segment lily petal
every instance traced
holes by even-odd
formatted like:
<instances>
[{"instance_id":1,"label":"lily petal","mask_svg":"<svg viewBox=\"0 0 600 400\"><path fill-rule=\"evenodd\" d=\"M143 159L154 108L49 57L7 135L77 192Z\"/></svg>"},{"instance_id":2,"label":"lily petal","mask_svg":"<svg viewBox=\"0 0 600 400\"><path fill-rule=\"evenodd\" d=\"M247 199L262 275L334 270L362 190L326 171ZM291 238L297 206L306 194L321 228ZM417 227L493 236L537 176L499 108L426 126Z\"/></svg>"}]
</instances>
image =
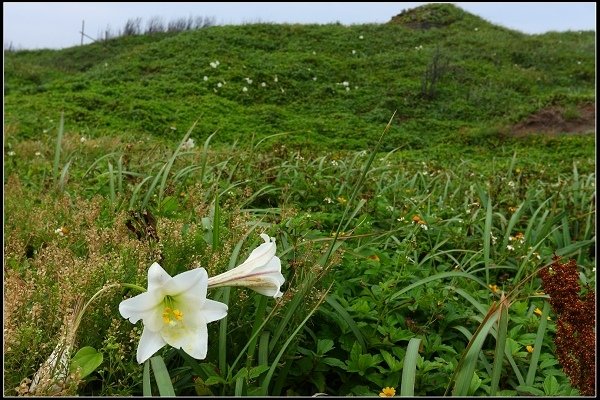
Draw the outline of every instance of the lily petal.
<instances>
[{"instance_id":1,"label":"lily petal","mask_svg":"<svg viewBox=\"0 0 600 400\"><path fill-rule=\"evenodd\" d=\"M156 307L162 301L162 297L156 291L147 291L149 292L142 293L134 297L122 301L119 305L119 311L122 316L134 324L141 319L144 319L145 315Z\"/></svg>"},{"instance_id":2,"label":"lily petal","mask_svg":"<svg viewBox=\"0 0 600 400\"><path fill-rule=\"evenodd\" d=\"M167 338L168 344L175 348L181 349L191 356L196 359L203 359L207 356L208 338L207 324L202 324L193 330L189 330L184 334L169 336Z\"/></svg>"},{"instance_id":3,"label":"lily petal","mask_svg":"<svg viewBox=\"0 0 600 400\"><path fill-rule=\"evenodd\" d=\"M223 318L227 315L228 307L226 304L220 302L207 299L202 309L202 313L201 314L205 321L208 323L219 320Z\"/></svg>"},{"instance_id":4,"label":"lily petal","mask_svg":"<svg viewBox=\"0 0 600 400\"><path fill-rule=\"evenodd\" d=\"M275 254L276 248L275 243L270 241L269 236L265 234L260 234L261 238L266 241L252 251L248 258L244 262L238 266L238 268L242 267L250 269L259 266L266 264Z\"/></svg>"},{"instance_id":5,"label":"lily petal","mask_svg":"<svg viewBox=\"0 0 600 400\"><path fill-rule=\"evenodd\" d=\"M147 329L144 329L141 336L137 351L137 360L140 364L144 362L160 349L167 343L165 341L159 333L153 332Z\"/></svg>"},{"instance_id":6,"label":"lily petal","mask_svg":"<svg viewBox=\"0 0 600 400\"><path fill-rule=\"evenodd\" d=\"M162 289L163 293L171 296L175 296L188 291L196 285L200 292L196 294L201 297L206 297L207 284L208 276L206 270L203 268L197 268L192 270L186 271L172 278L163 285Z\"/></svg>"},{"instance_id":7,"label":"lily petal","mask_svg":"<svg viewBox=\"0 0 600 400\"><path fill-rule=\"evenodd\" d=\"M153 291L164 285L167 281L171 279L171 277L159 264L155 262L150 267L148 271L148 291Z\"/></svg>"}]
</instances>

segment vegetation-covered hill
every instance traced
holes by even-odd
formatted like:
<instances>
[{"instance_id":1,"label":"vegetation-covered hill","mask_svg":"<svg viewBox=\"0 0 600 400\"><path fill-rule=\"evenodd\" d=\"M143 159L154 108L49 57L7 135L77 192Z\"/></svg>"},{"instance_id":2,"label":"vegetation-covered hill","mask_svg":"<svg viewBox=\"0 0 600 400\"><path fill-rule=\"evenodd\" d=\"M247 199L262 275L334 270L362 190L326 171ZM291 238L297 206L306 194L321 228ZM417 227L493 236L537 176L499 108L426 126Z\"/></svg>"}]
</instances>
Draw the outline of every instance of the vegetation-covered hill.
<instances>
[{"instance_id":1,"label":"vegetation-covered hill","mask_svg":"<svg viewBox=\"0 0 600 400\"><path fill-rule=\"evenodd\" d=\"M403 145L414 149L452 141L470 141L482 134L508 133L512 125L548 106L559 106L569 116L577 119L577 105L595 102L595 33L591 31L527 35L491 24L452 5L428 5L400 14L384 25L292 25L252 24L240 26L216 26L180 33L122 37L69 49L9 52L5 54L5 122L13 126L19 136L38 137L64 109L67 129L82 131L91 136L118 134L124 132L181 137L196 119L201 119L193 135L201 140L219 129L214 142L246 141L284 132L286 144L318 143L333 148L363 149L397 109L397 118L386 140L387 150Z\"/></svg>"},{"instance_id":2,"label":"vegetation-covered hill","mask_svg":"<svg viewBox=\"0 0 600 400\"><path fill-rule=\"evenodd\" d=\"M574 396L595 394L596 187L595 130L595 32L574 32L527 35L495 26L449 4L434 4L402 12L383 25L272 25L216 26L180 32L125 36L98 43L56 51L5 52L4 201L4 395L135 396L157 394L235 396L311 396L321 393L337 396ZM182 297L164 296L162 313L132 325L119 311L121 302L146 288L155 261L172 277L200 267L212 278L226 271L239 275L230 288L205 285L209 299L228 304L228 315L187 338L184 350L164 345L144 367L138 364L137 351L147 323L158 323L161 332L178 337L198 307L172 308ZM234 285L260 282L285 293L277 300ZM266 234L276 240L276 260L255 256ZM206 358L186 352L196 347L190 338L208 340ZM389 132L381 135L396 110Z\"/></svg>"}]
</instances>

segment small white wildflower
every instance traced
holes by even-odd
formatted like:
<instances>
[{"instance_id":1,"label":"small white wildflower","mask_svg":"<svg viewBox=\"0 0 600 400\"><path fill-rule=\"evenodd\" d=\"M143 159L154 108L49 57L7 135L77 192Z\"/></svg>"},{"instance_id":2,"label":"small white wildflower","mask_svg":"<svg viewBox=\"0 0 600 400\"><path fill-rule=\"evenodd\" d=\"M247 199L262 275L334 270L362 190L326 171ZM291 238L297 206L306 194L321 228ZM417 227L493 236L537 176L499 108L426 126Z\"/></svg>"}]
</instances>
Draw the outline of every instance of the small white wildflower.
<instances>
[{"instance_id":1,"label":"small white wildflower","mask_svg":"<svg viewBox=\"0 0 600 400\"><path fill-rule=\"evenodd\" d=\"M60 235L60 236L64 236L66 231L63 227L58 227L60 228L55 229L54 233Z\"/></svg>"},{"instance_id":2,"label":"small white wildflower","mask_svg":"<svg viewBox=\"0 0 600 400\"><path fill-rule=\"evenodd\" d=\"M37 151L35 153L36 156L41 156L41 152Z\"/></svg>"},{"instance_id":3,"label":"small white wildflower","mask_svg":"<svg viewBox=\"0 0 600 400\"><path fill-rule=\"evenodd\" d=\"M181 149L184 150L189 150L195 147L195 144L194 139L190 138L188 140L181 145Z\"/></svg>"},{"instance_id":4,"label":"small white wildflower","mask_svg":"<svg viewBox=\"0 0 600 400\"><path fill-rule=\"evenodd\" d=\"M262 87L266 87L266 82L262 82L261 85Z\"/></svg>"},{"instance_id":5,"label":"small white wildflower","mask_svg":"<svg viewBox=\"0 0 600 400\"><path fill-rule=\"evenodd\" d=\"M361 35L360 34L359 39L364 39L363 35Z\"/></svg>"},{"instance_id":6,"label":"small white wildflower","mask_svg":"<svg viewBox=\"0 0 600 400\"><path fill-rule=\"evenodd\" d=\"M252 84L253 80L247 77L247 78L244 79L246 80L248 84Z\"/></svg>"},{"instance_id":7,"label":"small white wildflower","mask_svg":"<svg viewBox=\"0 0 600 400\"><path fill-rule=\"evenodd\" d=\"M315 77L312 78L314 82L315 81L317 80L317 79L316 75Z\"/></svg>"},{"instance_id":8,"label":"small white wildflower","mask_svg":"<svg viewBox=\"0 0 600 400\"><path fill-rule=\"evenodd\" d=\"M350 88L348 87L345 88L346 91L350 91Z\"/></svg>"},{"instance_id":9,"label":"small white wildflower","mask_svg":"<svg viewBox=\"0 0 600 400\"><path fill-rule=\"evenodd\" d=\"M419 225L422 229L426 231L428 230L428 226L425 224L419 224Z\"/></svg>"},{"instance_id":10,"label":"small white wildflower","mask_svg":"<svg viewBox=\"0 0 600 400\"><path fill-rule=\"evenodd\" d=\"M390 205L388 205L387 208L388 211L392 212L394 209L394 207Z\"/></svg>"},{"instance_id":11,"label":"small white wildflower","mask_svg":"<svg viewBox=\"0 0 600 400\"><path fill-rule=\"evenodd\" d=\"M10 151L6 154L9 156L14 156L16 153L14 151Z\"/></svg>"},{"instance_id":12,"label":"small white wildflower","mask_svg":"<svg viewBox=\"0 0 600 400\"><path fill-rule=\"evenodd\" d=\"M478 31L478 30L477 26L475 29L474 27L474 31Z\"/></svg>"},{"instance_id":13,"label":"small white wildflower","mask_svg":"<svg viewBox=\"0 0 600 400\"><path fill-rule=\"evenodd\" d=\"M217 64L214 62L210 62L210 66L213 68L217 68L218 64Z\"/></svg>"},{"instance_id":14,"label":"small white wildflower","mask_svg":"<svg viewBox=\"0 0 600 400\"><path fill-rule=\"evenodd\" d=\"M203 79L204 81L208 81L208 76L204 76Z\"/></svg>"},{"instance_id":15,"label":"small white wildflower","mask_svg":"<svg viewBox=\"0 0 600 400\"><path fill-rule=\"evenodd\" d=\"M276 75L274 78L274 82L278 82L278 78Z\"/></svg>"},{"instance_id":16,"label":"small white wildflower","mask_svg":"<svg viewBox=\"0 0 600 400\"><path fill-rule=\"evenodd\" d=\"M244 86L242 89L243 92L247 92L248 90L248 88Z\"/></svg>"},{"instance_id":17,"label":"small white wildflower","mask_svg":"<svg viewBox=\"0 0 600 400\"><path fill-rule=\"evenodd\" d=\"M352 54L356 54L356 50L353 49L352 52Z\"/></svg>"},{"instance_id":18,"label":"small white wildflower","mask_svg":"<svg viewBox=\"0 0 600 400\"><path fill-rule=\"evenodd\" d=\"M516 185L514 181L510 181L507 183L509 187L514 188Z\"/></svg>"},{"instance_id":19,"label":"small white wildflower","mask_svg":"<svg viewBox=\"0 0 600 400\"><path fill-rule=\"evenodd\" d=\"M43 133L47 133L49 130L47 129L43 129Z\"/></svg>"},{"instance_id":20,"label":"small white wildflower","mask_svg":"<svg viewBox=\"0 0 600 400\"><path fill-rule=\"evenodd\" d=\"M577 64L580 65L581 65L581 61L577 61Z\"/></svg>"},{"instance_id":21,"label":"small white wildflower","mask_svg":"<svg viewBox=\"0 0 600 400\"><path fill-rule=\"evenodd\" d=\"M177 129L175 126L170 126L170 129L174 131Z\"/></svg>"},{"instance_id":22,"label":"small white wildflower","mask_svg":"<svg viewBox=\"0 0 600 400\"><path fill-rule=\"evenodd\" d=\"M497 238L498 237L494 236L492 232L490 232L492 243L492 244L496 244Z\"/></svg>"},{"instance_id":23,"label":"small white wildflower","mask_svg":"<svg viewBox=\"0 0 600 400\"><path fill-rule=\"evenodd\" d=\"M399 222L401 222L405 221L405 217L401 217L397 218L398 223Z\"/></svg>"},{"instance_id":24,"label":"small white wildflower","mask_svg":"<svg viewBox=\"0 0 600 400\"><path fill-rule=\"evenodd\" d=\"M512 251L514 251L514 246L510 245L507 245L507 250Z\"/></svg>"},{"instance_id":25,"label":"small white wildflower","mask_svg":"<svg viewBox=\"0 0 600 400\"><path fill-rule=\"evenodd\" d=\"M337 160L331 160L331 164L334 166L337 166L338 164Z\"/></svg>"},{"instance_id":26,"label":"small white wildflower","mask_svg":"<svg viewBox=\"0 0 600 400\"><path fill-rule=\"evenodd\" d=\"M218 82L217 85L217 87L221 88L223 85L221 82Z\"/></svg>"},{"instance_id":27,"label":"small white wildflower","mask_svg":"<svg viewBox=\"0 0 600 400\"><path fill-rule=\"evenodd\" d=\"M345 81L341 83L343 86L348 87L349 86L349 82L347 81Z\"/></svg>"},{"instance_id":28,"label":"small white wildflower","mask_svg":"<svg viewBox=\"0 0 600 400\"><path fill-rule=\"evenodd\" d=\"M333 200L331 198L327 197L324 199L325 202L329 204L333 203Z\"/></svg>"},{"instance_id":29,"label":"small white wildflower","mask_svg":"<svg viewBox=\"0 0 600 400\"><path fill-rule=\"evenodd\" d=\"M80 142L83 143L87 140L83 135L80 139Z\"/></svg>"}]
</instances>

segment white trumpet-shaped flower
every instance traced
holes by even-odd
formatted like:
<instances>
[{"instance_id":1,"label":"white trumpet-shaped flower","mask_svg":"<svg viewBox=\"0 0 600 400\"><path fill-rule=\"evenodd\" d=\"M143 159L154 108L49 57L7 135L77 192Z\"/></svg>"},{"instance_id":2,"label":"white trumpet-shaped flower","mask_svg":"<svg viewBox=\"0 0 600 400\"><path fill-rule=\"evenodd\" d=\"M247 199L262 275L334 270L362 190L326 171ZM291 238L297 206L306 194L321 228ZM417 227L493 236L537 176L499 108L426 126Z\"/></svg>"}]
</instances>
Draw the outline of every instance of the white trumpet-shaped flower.
<instances>
[{"instance_id":1,"label":"white trumpet-shaped flower","mask_svg":"<svg viewBox=\"0 0 600 400\"><path fill-rule=\"evenodd\" d=\"M208 287L231 286L243 286L254 290L258 293L276 298L283 295L279 288L286 281L281 272L281 260L275 255L276 249L275 239L265 234L260 235L265 242L252 251L248 258L239 266L214 277L208 279Z\"/></svg>"},{"instance_id":2,"label":"white trumpet-shaped flower","mask_svg":"<svg viewBox=\"0 0 600 400\"><path fill-rule=\"evenodd\" d=\"M197 359L204 359L207 353L208 339L207 324L225 317L227 313L227 305L206 298L208 277L207 272L202 268L187 271L172 277L157 263L153 263L148 272L148 291L123 301L119 304L119 310L122 316L134 323L142 319L144 326L137 352L137 363L142 363L167 344L175 348L181 349L191 356Z\"/></svg>"}]
</instances>

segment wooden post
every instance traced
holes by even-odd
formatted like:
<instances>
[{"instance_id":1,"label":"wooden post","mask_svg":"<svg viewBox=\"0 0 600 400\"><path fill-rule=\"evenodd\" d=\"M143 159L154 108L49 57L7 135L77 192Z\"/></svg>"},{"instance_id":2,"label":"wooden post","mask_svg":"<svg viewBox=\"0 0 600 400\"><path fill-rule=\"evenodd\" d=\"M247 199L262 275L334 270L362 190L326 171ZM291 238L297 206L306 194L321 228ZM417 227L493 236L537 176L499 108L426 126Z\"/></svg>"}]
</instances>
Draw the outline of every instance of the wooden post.
<instances>
[{"instance_id":1,"label":"wooden post","mask_svg":"<svg viewBox=\"0 0 600 400\"><path fill-rule=\"evenodd\" d=\"M83 45L84 33L84 20L82 20L81 38L81 45Z\"/></svg>"}]
</instances>

